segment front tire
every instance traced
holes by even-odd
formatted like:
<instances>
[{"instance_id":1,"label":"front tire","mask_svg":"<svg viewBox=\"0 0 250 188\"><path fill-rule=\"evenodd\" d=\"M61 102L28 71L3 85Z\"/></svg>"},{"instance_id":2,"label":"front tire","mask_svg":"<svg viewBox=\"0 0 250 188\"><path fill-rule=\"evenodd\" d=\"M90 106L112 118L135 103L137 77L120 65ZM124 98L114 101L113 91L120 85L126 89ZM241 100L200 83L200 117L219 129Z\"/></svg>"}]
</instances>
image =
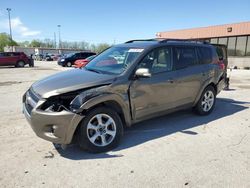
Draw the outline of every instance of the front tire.
<instances>
[{"instance_id":1,"label":"front tire","mask_svg":"<svg viewBox=\"0 0 250 188\"><path fill-rule=\"evenodd\" d=\"M215 105L216 99L216 93L214 87L210 86L209 86L205 88L198 102L195 107L195 111L200 115L206 115L210 114L213 110Z\"/></svg>"},{"instance_id":2,"label":"front tire","mask_svg":"<svg viewBox=\"0 0 250 188\"><path fill-rule=\"evenodd\" d=\"M78 140L79 146L83 149L93 153L105 152L115 148L116 147L117 147L122 137L123 133L123 127L122 122L118 113L113 110L109 108L103 107L99 107L90 111L83 120L80 125L80 126L78 134Z\"/></svg>"},{"instance_id":3,"label":"front tire","mask_svg":"<svg viewBox=\"0 0 250 188\"><path fill-rule=\"evenodd\" d=\"M71 67L72 65L72 63L71 62L67 62L66 65L67 67Z\"/></svg>"}]
</instances>

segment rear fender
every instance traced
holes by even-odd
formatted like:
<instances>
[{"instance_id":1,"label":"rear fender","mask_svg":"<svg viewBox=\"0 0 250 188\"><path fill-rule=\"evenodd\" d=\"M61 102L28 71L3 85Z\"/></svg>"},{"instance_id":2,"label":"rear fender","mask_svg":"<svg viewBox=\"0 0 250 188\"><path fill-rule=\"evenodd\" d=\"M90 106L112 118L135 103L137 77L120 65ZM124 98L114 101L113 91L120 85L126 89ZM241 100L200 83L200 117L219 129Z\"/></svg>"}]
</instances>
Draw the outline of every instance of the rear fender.
<instances>
[{"instance_id":1,"label":"rear fender","mask_svg":"<svg viewBox=\"0 0 250 188\"><path fill-rule=\"evenodd\" d=\"M217 87L216 84L214 84L214 80L210 79L209 79L205 81L202 86L200 90L199 91L199 92L196 97L193 105L194 106L197 104L203 92L207 86L211 84L215 85ZM215 88L216 91L218 89L216 88Z\"/></svg>"}]
</instances>

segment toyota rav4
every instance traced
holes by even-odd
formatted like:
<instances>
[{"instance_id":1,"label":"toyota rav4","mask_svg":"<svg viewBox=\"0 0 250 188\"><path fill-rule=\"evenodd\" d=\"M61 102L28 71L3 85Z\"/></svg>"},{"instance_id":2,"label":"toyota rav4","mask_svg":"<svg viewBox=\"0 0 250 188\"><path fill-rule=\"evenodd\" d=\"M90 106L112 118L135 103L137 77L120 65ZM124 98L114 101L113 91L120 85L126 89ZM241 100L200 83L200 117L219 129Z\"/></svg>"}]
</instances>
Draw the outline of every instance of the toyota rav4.
<instances>
[{"instance_id":1,"label":"toyota rav4","mask_svg":"<svg viewBox=\"0 0 250 188\"><path fill-rule=\"evenodd\" d=\"M135 40L111 47L96 57L83 69L75 69L58 73L48 77L33 84L23 97L23 105L24 113L34 132L40 137L51 142L66 145L72 142L73 138L77 141L80 147L91 152L102 152L110 150L116 147L122 137L124 128L138 122L185 108L193 108L199 115L206 115L212 112L215 106L216 96L223 88L225 84L226 67L221 65L224 61L220 60L216 51L216 47L210 44L203 42L168 39L150 39L148 40Z\"/></svg>"}]
</instances>

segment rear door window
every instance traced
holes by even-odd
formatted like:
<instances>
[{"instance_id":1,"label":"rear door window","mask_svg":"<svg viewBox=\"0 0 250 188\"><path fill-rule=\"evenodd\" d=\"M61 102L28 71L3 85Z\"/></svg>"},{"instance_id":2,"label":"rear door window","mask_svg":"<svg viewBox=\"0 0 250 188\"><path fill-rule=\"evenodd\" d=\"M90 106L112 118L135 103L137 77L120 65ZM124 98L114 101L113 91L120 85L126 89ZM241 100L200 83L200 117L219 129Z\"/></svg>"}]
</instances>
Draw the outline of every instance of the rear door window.
<instances>
[{"instance_id":1,"label":"rear door window","mask_svg":"<svg viewBox=\"0 0 250 188\"><path fill-rule=\"evenodd\" d=\"M210 48L204 47L198 47L197 49L198 53L199 61L201 64L208 64L212 62L212 53Z\"/></svg>"},{"instance_id":2,"label":"rear door window","mask_svg":"<svg viewBox=\"0 0 250 188\"><path fill-rule=\"evenodd\" d=\"M195 49L194 47L173 47L173 52L174 66L176 70L184 68L198 64L197 63L197 58L196 54Z\"/></svg>"}]
</instances>

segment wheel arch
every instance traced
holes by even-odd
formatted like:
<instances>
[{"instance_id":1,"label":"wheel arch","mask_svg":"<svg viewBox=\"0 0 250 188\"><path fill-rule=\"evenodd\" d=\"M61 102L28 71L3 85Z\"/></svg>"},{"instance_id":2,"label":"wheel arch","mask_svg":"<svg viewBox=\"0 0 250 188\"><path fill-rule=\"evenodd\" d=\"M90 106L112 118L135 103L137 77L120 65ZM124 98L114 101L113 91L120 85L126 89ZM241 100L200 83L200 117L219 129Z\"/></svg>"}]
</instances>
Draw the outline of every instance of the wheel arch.
<instances>
[{"instance_id":1,"label":"wheel arch","mask_svg":"<svg viewBox=\"0 0 250 188\"><path fill-rule=\"evenodd\" d=\"M83 114L87 111L89 111L99 106L105 106L111 108L118 113L125 126L130 126L131 122L130 109L128 104L125 104L129 101L127 101L115 94L104 94L95 97L85 102L81 107L82 112Z\"/></svg>"},{"instance_id":2,"label":"wheel arch","mask_svg":"<svg viewBox=\"0 0 250 188\"><path fill-rule=\"evenodd\" d=\"M25 67L26 63L26 61L22 59L19 59L17 60L15 65L18 67L18 63L21 62L23 62Z\"/></svg>"},{"instance_id":3,"label":"wheel arch","mask_svg":"<svg viewBox=\"0 0 250 188\"><path fill-rule=\"evenodd\" d=\"M131 126L131 121L130 110L122 99L118 99L121 98L114 94L108 94L106 95L101 95L93 98L84 103L81 107L81 112L83 116L88 112L95 108L100 107L107 107L112 109L116 112L117 112L121 120L124 127L124 128L127 127ZM76 136L78 132L80 125L82 121L81 120L75 128L72 140L73 140L78 137Z\"/></svg>"},{"instance_id":4,"label":"wheel arch","mask_svg":"<svg viewBox=\"0 0 250 188\"><path fill-rule=\"evenodd\" d=\"M210 82L208 83L203 85L203 86L199 92L198 96L197 94L194 104L192 105L195 106L199 100L203 92L207 87L212 86L214 88L216 95L217 93L217 86L214 82Z\"/></svg>"}]
</instances>

